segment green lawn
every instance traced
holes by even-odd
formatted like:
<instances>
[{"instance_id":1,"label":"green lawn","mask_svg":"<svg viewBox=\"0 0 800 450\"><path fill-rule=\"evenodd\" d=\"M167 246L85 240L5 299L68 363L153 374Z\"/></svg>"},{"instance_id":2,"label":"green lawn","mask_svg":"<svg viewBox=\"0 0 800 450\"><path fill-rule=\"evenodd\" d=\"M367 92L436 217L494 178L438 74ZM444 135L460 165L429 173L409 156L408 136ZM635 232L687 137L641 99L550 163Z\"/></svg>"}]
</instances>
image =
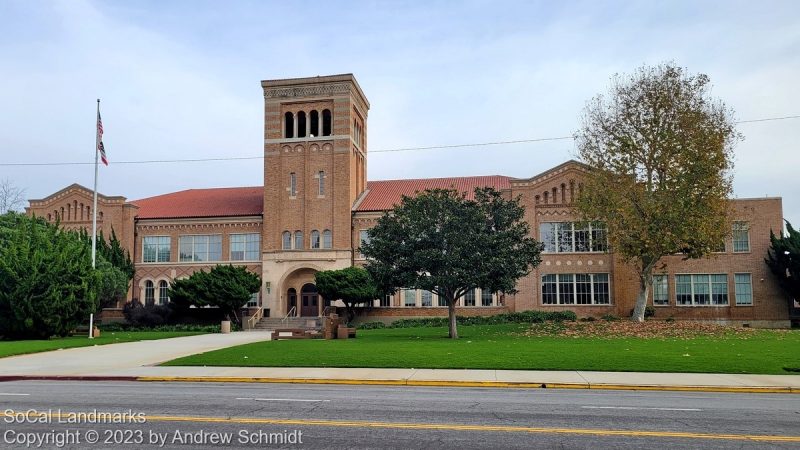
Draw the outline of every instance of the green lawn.
<instances>
[{"instance_id":1,"label":"green lawn","mask_svg":"<svg viewBox=\"0 0 800 450\"><path fill-rule=\"evenodd\" d=\"M146 340L152 340L200 334L199 332L135 332L122 331L118 332L101 332L101 336L94 339L90 339L85 336L75 336L63 338L54 338L47 340L0 341L0 357L40 352L70 348L117 343Z\"/></svg>"},{"instance_id":2,"label":"green lawn","mask_svg":"<svg viewBox=\"0 0 800 450\"><path fill-rule=\"evenodd\" d=\"M168 361L165 365L287 367L447 368L616 371L790 374L785 368L800 368L800 331L781 331L759 330L745 336L701 337L686 339L528 337L518 334L527 329L526 325L510 324L506 325L459 326L460 340L446 339L447 331L443 328L422 328L359 330L357 340L286 340L248 344Z\"/></svg>"}]
</instances>

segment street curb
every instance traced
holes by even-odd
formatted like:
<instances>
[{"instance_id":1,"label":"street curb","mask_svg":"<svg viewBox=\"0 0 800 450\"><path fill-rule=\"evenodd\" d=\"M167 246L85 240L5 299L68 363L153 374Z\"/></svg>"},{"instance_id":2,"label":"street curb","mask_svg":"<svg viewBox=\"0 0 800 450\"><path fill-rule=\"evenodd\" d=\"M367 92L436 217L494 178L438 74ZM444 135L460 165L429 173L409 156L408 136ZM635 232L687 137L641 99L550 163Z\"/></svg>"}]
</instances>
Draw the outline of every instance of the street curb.
<instances>
[{"instance_id":1,"label":"street curb","mask_svg":"<svg viewBox=\"0 0 800 450\"><path fill-rule=\"evenodd\" d=\"M467 381L419 380L393 379L381 380L357 379L294 378L252 377L189 377L142 376L135 377L135 381L148 382L191 382L224 383L275 383L298 384L349 385L421 386L438 387L468 387L501 388L554 389L626 390L669 391L744 393L767 393L800 394L800 388L784 387L726 386L698 386L610 384L526 382Z\"/></svg>"},{"instance_id":2,"label":"street curb","mask_svg":"<svg viewBox=\"0 0 800 450\"><path fill-rule=\"evenodd\" d=\"M80 376L64 375L66 376L56 375L52 376L48 375L36 376L38 375L5 375L0 377L0 382L23 381L137 381L138 377L134 376Z\"/></svg>"}]
</instances>

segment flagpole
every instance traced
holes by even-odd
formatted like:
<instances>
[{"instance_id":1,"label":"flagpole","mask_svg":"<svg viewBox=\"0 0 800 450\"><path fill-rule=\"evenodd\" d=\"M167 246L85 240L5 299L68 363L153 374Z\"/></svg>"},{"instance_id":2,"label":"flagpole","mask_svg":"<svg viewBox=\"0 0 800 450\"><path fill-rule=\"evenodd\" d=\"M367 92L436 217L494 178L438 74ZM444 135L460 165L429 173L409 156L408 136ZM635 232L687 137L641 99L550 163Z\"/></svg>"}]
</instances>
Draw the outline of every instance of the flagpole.
<instances>
[{"instance_id":1,"label":"flagpole","mask_svg":"<svg viewBox=\"0 0 800 450\"><path fill-rule=\"evenodd\" d=\"M92 224L92 269L96 268L96 250L97 228L97 192L98 170L99 146L100 138L98 125L99 126L100 115L99 110L100 99L97 99L97 116L95 125L96 131L95 160L94 186L93 203L92 213L93 211Z\"/></svg>"}]
</instances>

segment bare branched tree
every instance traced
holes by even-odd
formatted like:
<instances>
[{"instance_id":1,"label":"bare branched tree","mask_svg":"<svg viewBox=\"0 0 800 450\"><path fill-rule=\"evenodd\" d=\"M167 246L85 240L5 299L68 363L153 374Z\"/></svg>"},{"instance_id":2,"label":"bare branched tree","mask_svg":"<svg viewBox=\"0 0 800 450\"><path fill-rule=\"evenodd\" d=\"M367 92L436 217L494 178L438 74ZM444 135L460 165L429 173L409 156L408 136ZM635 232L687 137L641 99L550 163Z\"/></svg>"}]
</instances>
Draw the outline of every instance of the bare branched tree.
<instances>
[{"instance_id":1,"label":"bare branched tree","mask_svg":"<svg viewBox=\"0 0 800 450\"><path fill-rule=\"evenodd\" d=\"M0 183L0 214L3 214L9 211L19 211L25 205L25 190L16 186L8 179L3 179Z\"/></svg>"}]
</instances>

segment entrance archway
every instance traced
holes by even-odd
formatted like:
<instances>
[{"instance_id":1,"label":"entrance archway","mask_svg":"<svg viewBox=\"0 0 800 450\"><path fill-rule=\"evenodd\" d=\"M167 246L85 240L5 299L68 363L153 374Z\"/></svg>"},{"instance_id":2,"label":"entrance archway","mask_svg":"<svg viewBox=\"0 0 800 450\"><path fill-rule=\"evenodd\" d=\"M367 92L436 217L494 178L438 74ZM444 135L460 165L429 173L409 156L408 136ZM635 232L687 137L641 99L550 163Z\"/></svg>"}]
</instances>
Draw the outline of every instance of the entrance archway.
<instances>
[{"instance_id":1,"label":"entrance archway","mask_svg":"<svg viewBox=\"0 0 800 450\"><path fill-rule=\"evenodd\" d=\"M319 309L318 305L319 301L319 297L317 289L315 285L311 283L306 283L301 290L301 298L300 315L306 317L315 317L319 315Z\"/></svg>"}]
</instances>

